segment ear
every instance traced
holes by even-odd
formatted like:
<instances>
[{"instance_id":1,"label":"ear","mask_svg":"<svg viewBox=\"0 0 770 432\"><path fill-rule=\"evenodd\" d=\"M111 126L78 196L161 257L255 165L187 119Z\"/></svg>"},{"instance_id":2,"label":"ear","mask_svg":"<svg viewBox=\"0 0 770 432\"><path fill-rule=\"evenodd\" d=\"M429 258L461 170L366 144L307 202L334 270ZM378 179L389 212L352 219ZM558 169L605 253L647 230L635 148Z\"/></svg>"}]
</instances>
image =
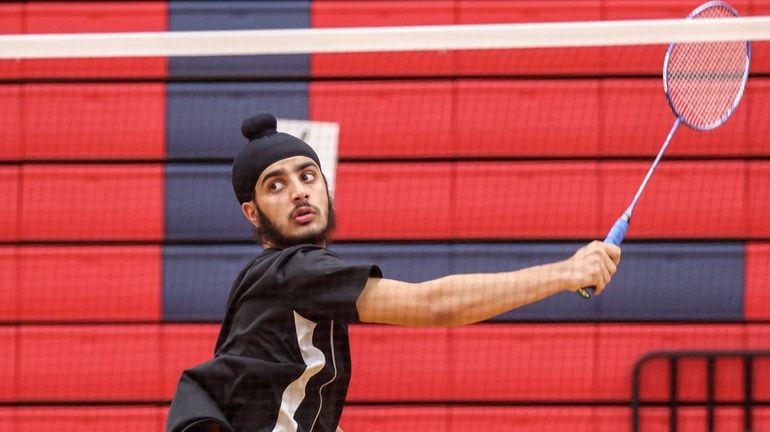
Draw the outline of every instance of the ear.
<instances>
[{"instance_id":1,"label":"ear","mask_svg":"<svg viewBox=\"0 0 770 432\"><path fill-rule=\"evenodd\" d=\"M241 208L243 213L247 220L257 228L260 228L258 216L256 206L252 201L242 203Z\"/></svg>"}]
</instances>

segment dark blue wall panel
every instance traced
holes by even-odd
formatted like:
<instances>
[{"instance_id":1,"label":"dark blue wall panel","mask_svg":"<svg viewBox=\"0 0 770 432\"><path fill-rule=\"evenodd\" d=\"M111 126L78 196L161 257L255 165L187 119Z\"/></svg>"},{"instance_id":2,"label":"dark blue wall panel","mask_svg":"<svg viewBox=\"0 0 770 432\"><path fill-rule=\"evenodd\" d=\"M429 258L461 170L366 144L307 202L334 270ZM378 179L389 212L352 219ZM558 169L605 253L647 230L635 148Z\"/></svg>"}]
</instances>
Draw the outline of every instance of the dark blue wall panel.
<instances>
[{"instance_id":1,"label":"dark blue wall panel","mask_svg":"<svg viewBox=\"0 0 770 432\"><path fill-rule=\"evenodd\" d=\"M572 293L562 293L538 303L502 315L494 321L585 321L636 321L741 320L743 315L744 247L739 244L645 244L624 244L620 270L605 293L591 301L586 301ZM387 278L418 282L450 274L506 271L566 259L582 244L435 244L413 245L383 244L344 244L331 247L349 263L374 263L380 265ZM240 247L216 246L205 247L187 246L165 249L165 318L177 320L211 320L221 316L229 286L242 265L259 252L258 245Z\"/></svg>"},{"instance_id":2,"label":"dark blue wall panel","mask_svg":"<svg viewBox=\"0 0 770 432\"><path fill-rule=\"evenodd\" d=\"M171 164L166 166L165 181L165 238L171 240L200 241L217 241L248 240L252 238L251 226L242 214L240 207L232 189L230 165L183 165Z\"/></svg>"},{"instance_id":3,"label":"dark blue wall panel","mask_svg":"<svg viewBox=\"0 0 770 432\"><path fill-rule=\"evenodd\" d=\"M410 282L419 282L433 279L450 274L450 245L444 244L385 245L363 244L349 245L334 245L330 248L337 253L342 259L351 264L377 264L381 269L385 278L400 280Z\"/></svg>"},{"instance_id":4,"label":"dark blue wall panel","mask_svg":"<svg viewBox=\"0 0 770 432\"><path fill-rule=\"evenodd\" d=\"M238 30L310 28L310 1L283 1L279 2L247 1L197 2L183 1L169 3L169 31L180 31ZM245 56L199 57L173 57L169 59L169 74L173 77L252 77L256 78L277 77L307 77L310 73L310 58L308 54L295 55Z\"/></svg>"},{"instance_id":5,"label":"dark blue wall panel","mask_svg":"<svg viewBox=\"0 0 770 432\"><path fill-rule=\"evenodd\" d=\"M174 321L218 321L222 318L228 293L232 283L238 273L247 262L261 252L261 247L255 244L236 246L168 246L164 248L164 319ZM378 263L386 277L413 282L423 281L449 274L449 245L339 245L331 248L348 263Z\"/></svg>"},{"instance_id":6,"label":"dark blue wall panel","mask_svg":"<svg viewBox=\"0 0 770 432\"><path fill-rule=\"evenodd\" d=\"M660 320L743 320L745 267L744 261L745 247L740 243L688 244L631 244L622 246L623 255L620 269L608 290L600 298L600 314L596 317L603 320L625 320L629 319Z\"/></svg>"},{"instance_id":7,"label":"dark blue wall panel","mask_svg":"<svg viewBox=\"0 0 770 432\"><path fill-rule=\"evenodd\" d=\"M207 158L232 158L246 141L240 132L242 120L259 111L270 111L280 118L308 119L308 85L304 83L169 83L167 87L167 145L168 157L174 159Z\"/></svg>"},{"instance_id":8,"label":"dark blue wall panel","mask_svg":"<svg viewBox=\"0 0 770 432\"><path fill-rule=\"evenodd\" d=\"M623 256L618 273L602 295L589 302L572 293L561 293L546 300L507 313L495 319L500 321L520 320L741 320L743 315L744 250L741 244L639 244L627 243L622 246ZM551 262L568 258L582 243L568 244L524 244L458 245L453 248L452 270L457 273L503 271Z\"/></svg>"},{"instance_id":9,"label":"dark blue wall panel","mask_svg":"<svg viewBox=\"0 0 770 432\"><path fill-rule=\"evenodd\" d=\"M261 247L255 245L231 246L166 246L163 251L164 267L164 291L163 303L164 319L171 321L221 321L224 315L226 302L231 285L240 271L250 259L261 253Z\"/></svg>"},{"instance_id":10,"label":"dark blue wall panel","mask_svg":"<svg viewBox=\"0 0 770 432\"><path fill-rule=\"evenodd\" d=\"M577 244L460 244L452 246L451 265L452 273L479 273L508 271L563 260L571 256L578 247L583 245ZM500 316L495 320L588 320L596 318L599 311L599 302L587 302L575 294L561 293L542 302L536 303Z\"/></svg>"}]
</instances>

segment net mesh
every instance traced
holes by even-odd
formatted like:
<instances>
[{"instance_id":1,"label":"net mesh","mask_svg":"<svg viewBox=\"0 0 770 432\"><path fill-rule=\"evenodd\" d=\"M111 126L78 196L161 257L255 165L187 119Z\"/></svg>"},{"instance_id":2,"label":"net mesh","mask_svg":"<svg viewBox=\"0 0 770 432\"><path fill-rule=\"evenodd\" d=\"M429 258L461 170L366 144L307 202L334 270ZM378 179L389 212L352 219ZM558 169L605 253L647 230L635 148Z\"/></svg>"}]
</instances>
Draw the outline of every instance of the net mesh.
<instances>
[{"instance_id":1,"label":"net mesh","mask_svg":"<svg viewBox=\"0 0 770 432\"><path fill-rule=\"evenodd\" d=\"M203 42L202 31L358 27L380 37L389 31L375 26L451 25L441 42L461 48L417 49L419 38L405 39L392 51L287 52L266 54L75 57L57 58L5 57L0 42L0 295L0 431L162 431L182 371L212 360L231 284L243 267L261 252L231 190L230 163L243 142L240 121L257 111L272 111L279 119L279 128L307 140L317 149L332 190L338 225L330 249L349 264L379 264L386 277L416 283L454 274L503 272L564 260L589 241L602 238L633 195L672 123L660 74L669 40L632 44L634 22L624 23L625 35L612 34L609 20L680 19L680 38L698 31L683 20L696 5L682 2L507 2L491 1L315 2L219 2L3 3L0 7L0 33L108 33L125 42L129 32L192 32ZM752 40L752 65L743 100L723 127L706 134L685 127L678 132L634 213L617 275L603 294L588 302L569 292L462 327L412 328L357 323L349 325L352 375L340 426L347 431L636 431L687 430L770 431L770 228L770 108L770 66L766 38L751 37L754 19L770 13L770 2L744 1L733 5L749 19L698 34L702 41L677 42L669 64L686 74L668 77L677 107L692 94L708 102L682 115L699 125L712 124L735 100L737 72L745 71L744 40ZM578 37L558 27L526 28L533 39L497 36L502 46L467 46L492 23L563 22L578 21L604 38L572 47ZM666 21L647 21L642 36L650 39L671 31ZM715 66L693 80L691 70L716 51ZM547 35L553 44L524 48L514 46ZM211 390L229 389L236 380L213 380ZM92 41L67 44L104 53ZM338 356L348 348L345 339L333 339ZM326 349L326 334L313 340L316 348ZM732 40L715 45L709 31ZM42 45L55 46L62 36L50 35ZM317 378L327 382L334 374L324 368ZM415 308L405 296L402 310ZM287 35L305 43L306 34ZM281 338L296 338L291 327Z\"/></svg>"},{"instance_id":2,"label":"net mesh","mask_svg":"<svg viewBox=\"0 0 770 432\"><path fill-rule=\"evenodd\" d=\"M733 42L722 42L673 44L667 56L666 68L664 72L667 86L667 95L676 114L687 124L697 129L710 129L720 126L730 115L740 101L749 69L750 54L749 41L735 41ZM714 5L694 14L693 19L725 18L734 17L736 12L723 5Z\"/></svg>"}]
</instances>

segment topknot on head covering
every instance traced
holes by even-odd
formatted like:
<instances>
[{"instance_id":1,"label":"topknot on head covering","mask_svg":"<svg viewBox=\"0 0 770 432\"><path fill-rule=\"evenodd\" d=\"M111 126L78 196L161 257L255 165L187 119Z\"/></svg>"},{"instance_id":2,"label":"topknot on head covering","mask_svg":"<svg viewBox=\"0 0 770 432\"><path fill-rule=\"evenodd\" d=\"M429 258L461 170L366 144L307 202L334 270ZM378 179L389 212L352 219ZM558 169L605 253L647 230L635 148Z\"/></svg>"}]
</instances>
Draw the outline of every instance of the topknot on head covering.
<instances>
[{"instance_id":1,"label":"topknot on head covering","mask_svg":"<svg viewBox=\"0 0 770 432\"><path fill-rule=\"evenodd\" d=\"M271 113L259 113L244 120L241 127L241 134L250 141L258 139L270 134L277 132L277 120Z\"/></svg>"},{"instance_id":2,"label":"topknot on head covering","mask_svg":"<svg viewBox=\"0 0 770 432\"><path fill-rule=\"evenodd\" d=\"M232 179L233 189L240 204L252 200L256 183L264 170L274 163L287 158L297 156L305 156L311 158L321 168L320 161L315 151L304 141L286 133L277 132L277 121L275 116L270 113L262 112L248 118L242 123L241 133L250 141L239 150L235 157L232 169Z\"/></svg>"}]
</instances>

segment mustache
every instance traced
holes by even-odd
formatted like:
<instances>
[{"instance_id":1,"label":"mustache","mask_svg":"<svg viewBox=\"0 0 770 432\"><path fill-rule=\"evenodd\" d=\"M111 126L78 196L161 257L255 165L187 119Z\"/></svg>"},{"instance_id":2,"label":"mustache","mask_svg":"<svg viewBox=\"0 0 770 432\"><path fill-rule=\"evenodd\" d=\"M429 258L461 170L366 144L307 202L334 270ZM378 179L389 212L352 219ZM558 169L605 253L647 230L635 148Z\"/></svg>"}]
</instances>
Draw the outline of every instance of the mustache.
<instances>
[{"instance_id":1,"label":"mustache","mask_svg":"<svg viewBox=\"0 0 770 432\"><path fill-rule=\"evenodd\" d=\"M291 220L295 217L296 213L302 208L311 208L314 213L316 214L320 214L320 208L311 204L307 201L304 201L304 202L296 204L294 209L289 213L288 219Z\"/></svg>"}]
</instances>

